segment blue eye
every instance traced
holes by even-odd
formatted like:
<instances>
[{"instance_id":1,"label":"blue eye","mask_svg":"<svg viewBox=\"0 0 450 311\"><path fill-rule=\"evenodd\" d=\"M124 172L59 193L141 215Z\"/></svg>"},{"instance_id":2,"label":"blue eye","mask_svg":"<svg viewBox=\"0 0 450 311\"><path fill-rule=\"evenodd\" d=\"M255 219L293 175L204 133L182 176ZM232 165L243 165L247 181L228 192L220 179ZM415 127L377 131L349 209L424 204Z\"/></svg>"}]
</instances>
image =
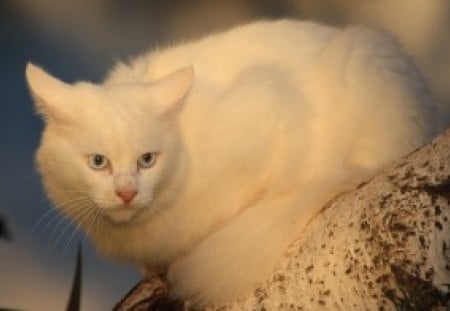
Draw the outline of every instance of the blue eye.
<instances>
[{"instance_id":1,"label":"blue eye","mask_svg":"<svg viewBox=\"0 0 450 311\"><path fill-rule=\"evenodd\" d=\"M91 168L95 170L99 170L103 169L108 165L109 161L104 155L98 154L92 154L94 155L89 155L88 159L88 163Z\"/></svg>"},{"instance_id":2,"label":"blue eye","mask_svg":"<svg viewBox=\"0 0 450 311\"><path fill-rule=\"evenodd\" d=\"M152 167L155 163L157 155L155 154L157 153L147 152L149 153L145 153L140 156L137 161L138 162L138 166L142 168L148 168Z\"/></svg>"}]
</instances>

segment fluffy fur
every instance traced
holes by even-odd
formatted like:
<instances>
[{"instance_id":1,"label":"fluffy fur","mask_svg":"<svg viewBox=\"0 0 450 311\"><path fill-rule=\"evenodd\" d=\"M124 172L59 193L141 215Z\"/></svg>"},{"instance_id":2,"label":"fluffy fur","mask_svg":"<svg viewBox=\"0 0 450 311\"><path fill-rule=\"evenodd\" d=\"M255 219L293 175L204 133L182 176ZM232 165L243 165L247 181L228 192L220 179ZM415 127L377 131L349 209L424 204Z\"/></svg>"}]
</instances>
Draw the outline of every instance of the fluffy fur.
<instances>
[{"instance_id":1,"label":"fluffy fur","mask_svg":"<svg viewBox=\"0 0 450 311\"><path fill-rule=\"evenodd\" d=\"M390 37L363 27L352 27L340 30L308 22L283 20L256 22L192 42L146 53L128 64L119 63L100 86L85 82L68 85L52 77L34 65L27 66L27 79L38 109L47 122L37 154L37 162L46 191L56 206L79 223L100 251L106 256L133 263L148 272L166 271L173 295L202 304L220 302L239 297L267 278L286 247L323 205L335 195L368 178L388 164L427 142L436 132L435 108L425 83L413 64ZM109 166L95 171L88 164L88 156L100 153L109 159ZM137 168L137 158L147 152L156 152L157 160L151 168ZM130 205L125 205L114 192L125 187L138 192Z\"/></svg>"}]
</instances>

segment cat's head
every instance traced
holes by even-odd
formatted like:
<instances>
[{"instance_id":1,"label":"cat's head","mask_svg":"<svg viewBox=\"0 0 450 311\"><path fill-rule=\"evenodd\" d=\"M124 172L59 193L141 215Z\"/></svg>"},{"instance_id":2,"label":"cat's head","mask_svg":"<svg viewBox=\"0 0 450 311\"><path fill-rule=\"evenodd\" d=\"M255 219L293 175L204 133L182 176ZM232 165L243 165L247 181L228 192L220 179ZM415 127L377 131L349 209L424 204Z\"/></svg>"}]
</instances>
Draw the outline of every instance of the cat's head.
<instances>
[{"instance_id":1,"label":"cat's head","mask_svg":"<svg viewBox=\"0 0 450 311\"><path fill-rule=\"evenodd\" d=\"M45 127L37 154L37 165L47 192L52 202L80 223L85 225L93 219L101 216L117 223L126 222L152 209L152 205L164 191L163 187L170 187L179 165L180 144L177 123L177 114L193 80L193 71L192 67L182 69L162 79L152 83L114 83L100 85L84 82L73 84L67 84L53 77L34 65L28 64L26 70L26 78L38 111L45 121Z\"/></svg>"}]
</instances>

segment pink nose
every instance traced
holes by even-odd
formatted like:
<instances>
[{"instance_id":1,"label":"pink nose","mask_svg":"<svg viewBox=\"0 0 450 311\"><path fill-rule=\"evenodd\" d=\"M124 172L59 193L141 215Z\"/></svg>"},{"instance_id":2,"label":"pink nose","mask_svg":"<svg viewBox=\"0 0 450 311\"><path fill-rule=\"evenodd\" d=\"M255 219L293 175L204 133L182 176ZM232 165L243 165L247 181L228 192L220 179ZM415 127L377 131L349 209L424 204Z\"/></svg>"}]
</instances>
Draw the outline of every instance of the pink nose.
<instances>
[{"instance_id":1,"label":"pink nose","mask_svg":"<svg viewBox=\"0 0 450 311\"><path fill-rule=\"evenodd\" d=\"M118 190L115 192L117 196L121 198L124 204L129 204L137 194L138 192L135 190L126 189L122 190Z\"/></svg>"}]
</instances>

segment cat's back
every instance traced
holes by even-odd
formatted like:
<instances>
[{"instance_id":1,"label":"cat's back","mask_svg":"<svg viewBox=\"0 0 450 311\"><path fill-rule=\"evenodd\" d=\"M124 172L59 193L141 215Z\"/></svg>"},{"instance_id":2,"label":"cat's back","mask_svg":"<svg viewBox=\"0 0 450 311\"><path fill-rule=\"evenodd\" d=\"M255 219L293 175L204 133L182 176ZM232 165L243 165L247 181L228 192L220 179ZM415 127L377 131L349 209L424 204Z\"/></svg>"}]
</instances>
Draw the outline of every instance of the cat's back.
<instances>
[{"instance_id":1,"label":"cat's back","mask_svg":"<svg viewBox=\"0 0 450 311\"><path fill-rule=\"evenodd\" d=\"M223 32L214 33L196 40L153 50L138 57L129 63L119 63L110 74L106 81L110 82L121 81L154 81L182 67L193 65L195 69L196 81L205 81L209 83L228 84L243 70L256 65L267 64L276 65L285 70L301 69L306 72L312 61L323 47L338 31L334 28L311 22L284 19L275 21L259 21L241 25Z\"/></svg>"}]
</instances>

